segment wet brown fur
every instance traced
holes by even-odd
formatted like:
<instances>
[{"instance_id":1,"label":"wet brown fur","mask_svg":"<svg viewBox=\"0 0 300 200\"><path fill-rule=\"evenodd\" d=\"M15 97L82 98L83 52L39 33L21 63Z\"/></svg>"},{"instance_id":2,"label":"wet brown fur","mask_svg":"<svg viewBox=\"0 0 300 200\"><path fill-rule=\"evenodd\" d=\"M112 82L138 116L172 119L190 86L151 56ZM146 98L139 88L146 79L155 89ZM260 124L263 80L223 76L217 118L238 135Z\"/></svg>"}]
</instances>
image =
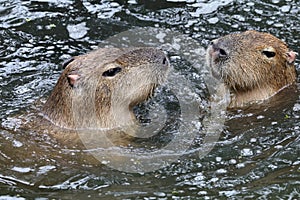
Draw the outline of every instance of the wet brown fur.
<instances>
[{"instance_id":1,"label":"wet brown fur","mask_svg":"<svg viewBox=\"0 0 300 200\"><path fill-rule=\"evenodd\" d=\"M135 122L135 118L132 112L132 107L146 100L152 93L154 87L159 84L165 79L168 67L168 63L163 52L153 48L127 48L123 49L113 48L104 48L93 51L87 54L75 57L72 61L68 63L42 110L43 116L56 126L62 128L75 130L79 129L112 128L116 126L130 125ZM121 68L121 71L112 77L106 77L102 74L110 69L113 69L117 67ZM75 80L69 77L78 77Z\"/></svg>"},{"instance_id":2,"label":"wet brown fur","mask_svg":"<svg viewBox=\"0 0 300 200\"><path fill-rule=\"evenodd\" d=\"M267 99L275 94L284 87L295 82L296 78L296 73L294 63L293 63L296 53L289 50L286 44L282 41L270 34L253 31L248 31L241 33L231 34L212 41L212 44L208 47L207 54L207 58L208 64L211 68L214 75L222 79L229 89L231 93L231 100L230 107L238 107L246 105L249 103ZM220 49L224 50L223 55L221 57L217 54ZM275 56L266 56L267 53L275 53Z\"/></svg>"}]
</instances>

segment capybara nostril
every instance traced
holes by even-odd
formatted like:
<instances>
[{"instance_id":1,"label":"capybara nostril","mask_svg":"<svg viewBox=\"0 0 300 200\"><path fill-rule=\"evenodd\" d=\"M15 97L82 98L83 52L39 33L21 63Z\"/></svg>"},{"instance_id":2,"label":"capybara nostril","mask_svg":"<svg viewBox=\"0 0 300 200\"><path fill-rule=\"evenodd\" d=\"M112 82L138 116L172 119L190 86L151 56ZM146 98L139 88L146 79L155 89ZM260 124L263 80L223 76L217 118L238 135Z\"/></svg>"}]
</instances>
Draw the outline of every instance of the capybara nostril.
<instances>
[{"instance_id":1,"label":"capybara nostril","mask_svg":"<svg viewBox=\"0 0 300 200\"><path fill-rule=\"evenodd\" d=\"M162 62L164 65L168 64L168 61L166 57L165 57Z\"/></svg>"},{"instance_id":2,"label":"capybara nostril","mask_svg":"<svg viewBox=\"0 0 300 200\"><path fill-rule=\"evenodd\" d=\"M222 58L226 58L228 55L226 51L224 49L220 48L219 51L219 56Z\"/></svg>"}]
</instances>

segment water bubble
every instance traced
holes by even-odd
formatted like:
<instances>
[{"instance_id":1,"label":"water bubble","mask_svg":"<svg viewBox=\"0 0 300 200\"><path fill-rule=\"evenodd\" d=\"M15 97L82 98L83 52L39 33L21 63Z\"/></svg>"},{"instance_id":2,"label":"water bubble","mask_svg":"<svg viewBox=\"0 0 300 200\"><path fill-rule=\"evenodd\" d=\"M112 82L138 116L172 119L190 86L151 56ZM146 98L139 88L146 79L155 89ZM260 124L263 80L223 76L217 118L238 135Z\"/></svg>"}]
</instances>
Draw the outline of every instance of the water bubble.
<instances>
[{"instance_id":1,"label":"water bubble","mask_svg":"<svg viewBox=\"0 0 300 200\"><path fill-rule=\"evenodd\" d=\"M28 167L16 167L16 166L12 168L12 170L18 172L23 173L27 173L32 171L34 170Z\"/></svg>"},{"instance_id":2,"label":"water bubble","mask_svg":"<svg viewBox=\"0 0 300 200\"><path fill-rule=\"evenodd\" d=\"M13 140L13 146L18 148L23 146L23 143L19 141L15 140Z\"/></svg>"},{"instance_id":3,"label":"water bubble","mask_svg":"<svg viewBox=\"0 0 300 200\"><path fill-rule=\"evenodd\" d=\"M252 138L251 137L250 142L253 143L257 142L257 139L256 138Z\"/></svg>"},{"instance_id":4,"label":"water bubble","mask_svg":"<svg viewBox=\"0 0 300 200\"><path fill-rule=\"evenodd\" d=\"M300 104L298 103L296 103L293 108L293 111L298 112L296 111L300 111Z\"/></svg>"},{"instance_id":5,"label":"water bubble","mask_svg":"<svg viewBox=\"0 0 300 200\"><path fill-rule=\"evenodd\" d=\"M246 166L245 163L238 163L236 166L236 168L241 169L239 168L244 168Z\"/></svg>"},{"instance_id":6,"label":"water bubble","mask_svg":"<svg viewBox=\"0 0 300 200\"><path fill-rule=\"evenodd\" d=\"M236 159L230 159L229 162L229 164L233 164L233 165L237 163Z\"/></svg>"},{"instance_id":7,"label":"water bubble","mask_svg":"<svg viewBox=\"0 0 300 200\"><path fill-rule=\"evenodd\" d=\"M165 197L167 195L163 192L154 192L153 194L156 196L161 197Z\"/></svg>"},{"instance_id":8,"label":"water bubble","mask_svg":"<svg viewBox=\"0 0 300 200\"><path fill-rule=\"evenodd\" d=\"M219 162L221 162L222 158L220 157L216 157L216 161Z\"/></svg>"},{"instance_id":9,"label":"water bubble","mask_svg":"<svg viewBox=\"0 0 300 200\"><path fill-rule=\"evenodd\" d=\"M270 125L277 125L279 123L275 121L270 123L272 124Z\"/></svg>"},{"instance_id":10,"label":"water bubble","mask_svg":"<svg viewBox=\"0 0 300 200\"><path fill-rule=\"evenodd\" d=\"M273 170L278 168L278 166L271 164L267 166Z\"/></svg>"},{"instance_id":11,"label":"water bubble","mask_svg":"<svg viewBox=\"0 0 300 200\"><path fill-rule=\"evenodd\" d=\"M253 155L253 151L252 150L248 148L245 148L241 150L241 155L246 157L247 156L252 156Z\"/></svg>"},{"instance_id":12,"label":"water bubble","mask_svg":"<svg viewBox=\"0 0 300 200\"><path fill-rule=\"evenodd\" d=\"M69 24L67 25L67 29L69 33L69 36L74 39L78 39L82 38L86 35L88 30L90 29L86 27L86 22L84 22L77 24L72 24L74 25Z\"/></svg>"},{"instance_id":13,"label":"water bubble","mask_svg":"<svg viewBox=\"0 0 300 200\"><path fill-rule=\"evenodd\" d=\"M258 118L256 119L264 119L266 117L262 115L260 115L256 117Z\"/></svg>"},{"instance_id":14,"label":"water bubble","mask_svg":"<svg viewBox=\"0 0 300 200\"><path fill-rule=\"evenodd\" d=\"M137 4L137 1L135 0L128 0L128 4Z\"/></svg>"},{"instance_id":15,"label":"water bubble","mask_svg":"<svg viewBox=\"0 0 300 200\"><path fill-rule=\"evenodd\" d=\"M220 21L219 20L217 17L212 18L208 19L208 22L211 24L215 24Z\"/></svg>"},{"instance_id":16,"label":"water bubble","mask_svg":"<svg viewBox=\"0 0 300 200\"><path fill-rule=\"evenodd\" d=\"M227 170L225 169L219 169L215 172L218 174L223 174L227 173Z\"/></svg>"},{"instance_id":17,"label":"water bubble","mask_svg":"<svg viewBox=\"0 0 300 200\"><path fill-rule=\"evenodd\" d=\"M286 6L283 6L279 9L283 12L289 12L291 8L291 6L289 5L284 5Z\"/></svg>"}]
</instances>

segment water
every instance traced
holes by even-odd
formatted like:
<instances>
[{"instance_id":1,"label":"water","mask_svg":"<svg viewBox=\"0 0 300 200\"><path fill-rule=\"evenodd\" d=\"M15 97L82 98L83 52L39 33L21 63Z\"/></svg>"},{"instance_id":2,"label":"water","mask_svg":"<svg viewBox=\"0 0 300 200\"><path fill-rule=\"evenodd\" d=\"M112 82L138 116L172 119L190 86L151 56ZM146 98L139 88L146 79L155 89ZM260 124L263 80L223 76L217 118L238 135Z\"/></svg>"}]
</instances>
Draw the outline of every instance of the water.
<instances>
[{"instance_id":1,"label":"water","mask_svg":"<svg viewBox=\"0 0 300 200\"><path fill-rule=\"evenodd\" d=\"M14 116L22 114L26 116L32 107L38 106L49 94L62 70L61 63L71 57L88 52L96 47L111 36L136 27L157 27L177 31L197 41L205 47L210 40L228 33L250 29L269 32L286 41L294 51L299 52L299 12L300 2L295 0L277 1L198 1L194 0L176 1L134 1L71 1L51 0L19 1L1 0L0 5L0 62L1 122L7 129L0 128L0 160L1 164L0 177L0 199L8 199L13 197L17 199L137 199L236 199L247 198L284 199L299 199L300 162L299 129L300 103L297 92L290 88L282 92L272 102L242 110L228 112L225 127L217 143L209 154L200 159L193 151L197 144L184 156L164 168L146 173L128 173L115 170L98 162L92 156L88 156L85 152L66 149L52 140L47 134L20 131L18 127L19 122ZM185 66L186 61L177 55L172 55L171 61L176 69L194 84L196 94L202 96L201 81L197 82L197 70ZM175 111L179 103L175 98L174 104L169 103L169 109ZM299 69L299 57L295 63Z\"/></svg>"}]
</instances>

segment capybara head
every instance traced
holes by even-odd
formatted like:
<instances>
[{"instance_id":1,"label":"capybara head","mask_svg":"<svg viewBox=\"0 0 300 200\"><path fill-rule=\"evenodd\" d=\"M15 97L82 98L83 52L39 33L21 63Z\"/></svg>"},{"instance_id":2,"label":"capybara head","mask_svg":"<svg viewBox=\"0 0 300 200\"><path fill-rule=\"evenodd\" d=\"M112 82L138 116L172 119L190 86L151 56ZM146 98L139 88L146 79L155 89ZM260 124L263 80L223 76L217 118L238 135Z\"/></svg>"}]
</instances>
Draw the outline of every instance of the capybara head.
<instances>
[{"instance_id":1,"label":"capybara head","mask_svg":"<svg viewBox=\"0 0 300 200\"><path fill-rule=\"evenodd\" d=\"M130 123L135 119L132 112L132 107L144 101L150 97L156 86L160 84L165 80L169 66L168 60L163 52L154 48L144 48L102 48L91 52L85 55L75 57L66 63L65 69L59 79L55 87L47 101L43 109L44 116L57 126L70 129L77 129L84 125L85 127L98 125L104 128L109 128ZM74 119L74 114L77 115L77 119ZM78 123L78 115L81 122Z\"/></svg>"},{"instance_id":2,"label":"capybara head","mask_svg":"<svg viewBox=\"0 0 300 200\"><path fill-rule=\"evenodd\" d=\"M295 82L296 74L294 64L296 53L290 50L285 43L271 34L254 31L245 31L247 32L230 34L212 41L207 50L207 62L214 76L223 80L224 82L232 92L232 98L236 100L235 104L240 105L253 101L266 99L273 95L285 86Z\"/></svg>"}]
</instances>

